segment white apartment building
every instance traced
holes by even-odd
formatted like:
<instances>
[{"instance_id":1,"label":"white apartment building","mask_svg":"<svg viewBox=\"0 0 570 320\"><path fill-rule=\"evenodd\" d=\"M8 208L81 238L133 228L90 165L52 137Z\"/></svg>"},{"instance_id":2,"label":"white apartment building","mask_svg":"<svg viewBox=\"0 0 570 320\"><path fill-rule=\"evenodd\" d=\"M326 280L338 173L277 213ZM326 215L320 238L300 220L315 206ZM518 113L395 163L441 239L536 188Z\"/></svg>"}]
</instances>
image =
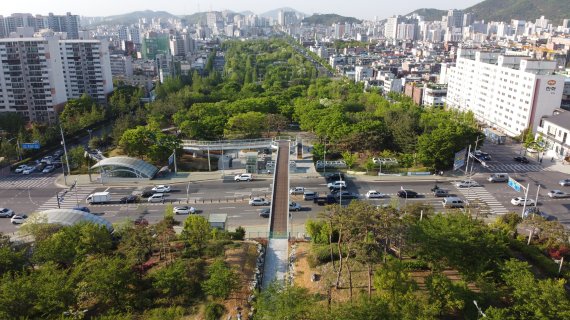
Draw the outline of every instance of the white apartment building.
<instances>
[{"instance_id":1,"label":"white apartment building","mask_svg":"<svg viewBox=\"0 0 570 320\"><path fill-rule=\"evenodd\" d=\"M133 76L133 70L132 57L128 56L120 55L111 55L110 60L111 72L113 77L118 77L122 78L129 77Z\"/></svg>"},{"instance_id":2,"label":"white apartment building","mask_svg":"<svg viewBox=\"0 0 570 320\"><path fill-rule=\"evenodd\" d=\"M68 99L79 98L83 93L87 93L95 100L101 103L106 103L106 97L113 89L111 70L109 59L108 44L97 40L61 40L50 31L41 37L32 37L28 34L21 33L20 37L0 39L0 112L18 112L26 121L49 122L54 122L57 112L61 110Z\"/></svg>"},{"instance_id":3,"label":"white apartment building","mask_svg":"<svg viewBox=\"0 0 570 320\"><path fill-rule=\"evenodd\" d=\"M66 90L68 99L80 98L85 92L96 101L103 104L106 103L107 95L113 91L112 74L111 69L108 42L100 40L60 40L59 44Z\"/></svg>"},{"instance_id":4,"label":"white apartment building","mask_svg":"<svg viewBox=\"0 0 570 320\"><path fill-rule=\"evenodd\" d=\"M57 39L24 37L20 38L12 38L0 39L0 112L15 112L19 114L27 121L50 122L55 121L55 110L63 107L67 99L61 58Z\"/></svg>"},{"instance_id":5,"label":"white apartment building","mask_svg":"<svg viewBox=\"0 0 570 320\"><path fill-rule=\"evenodd\" d=\"M525 128L531 128L535 133L542 116L552 114L553 110L560 107L564 85L564 77L553 73L556 66L556 62L534 60L527 57L502 55L496 52L484 52L471 49L459 48L456 66L449 68L447 76L448 90L446 101L448 106L460 110L473 112L477 119L501 131L510 136L520 135Z\"/></svg>"}]
</instances>

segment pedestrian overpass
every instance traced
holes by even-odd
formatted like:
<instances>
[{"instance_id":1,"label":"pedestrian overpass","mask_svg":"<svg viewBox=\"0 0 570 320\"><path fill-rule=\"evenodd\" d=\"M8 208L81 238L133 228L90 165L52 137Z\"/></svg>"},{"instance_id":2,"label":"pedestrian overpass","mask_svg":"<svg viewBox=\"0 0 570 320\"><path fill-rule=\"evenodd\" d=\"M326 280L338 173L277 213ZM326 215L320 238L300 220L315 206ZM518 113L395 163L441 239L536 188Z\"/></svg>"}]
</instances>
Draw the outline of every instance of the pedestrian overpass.
<instances>
[{"instance_id":1,"label":"pedestrian overpass","mask_svg":"<svg viewBox=\"0 0 570 320\"><path fill-rule=\"evenodd\" d=\"M277 148L277 144L276 142L278 138L274 139L255 139L233 140L206 141L194 140L182 140L181 146L185 150L193 152L200 151L236 150L249 149L258 149Z\"/></svg>"}]
</instances>

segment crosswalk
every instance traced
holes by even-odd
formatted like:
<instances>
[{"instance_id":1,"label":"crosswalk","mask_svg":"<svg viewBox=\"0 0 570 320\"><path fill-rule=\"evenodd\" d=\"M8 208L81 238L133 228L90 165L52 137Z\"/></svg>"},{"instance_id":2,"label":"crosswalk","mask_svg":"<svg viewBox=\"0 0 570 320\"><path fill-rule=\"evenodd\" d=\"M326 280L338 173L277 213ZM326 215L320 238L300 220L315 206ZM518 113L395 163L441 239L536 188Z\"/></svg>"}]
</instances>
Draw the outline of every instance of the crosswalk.
<instances>
[{"instance_id":1,"label":"crosswalk","mask_svg":"<svg viewBox=\"0 0 570 320\"><path fill-rule=\"evenodd\" d=\"M85 201L86 197L94 191L96 187L77 187L70 191L67 189L59 193L59 205L58 204L58 196L55 195L40 206L39 210L58 209L58 208L65 209L71 209L78 206L84 206L86 205Z\"/></svg>"},{"instance_id":2,"label":"crosswalk","mask_svg":"<svg viewBox=\"0 0 570 320\"><path fill-rule=\"evenodd\" d=\"M502 172L508 173L525 172L536 172L541 171L546 169L542 165L538 164L529 164L509 163L504 164L490 164L487 168L488 171L497 173Z\"/></svg>"},{"instance_id":3,"label":"crosswalk","mask_svg":"<svg viewBox=\"0 0 570 320\"><path fill-rule=\"evenodd\" d=\"M46 187L53 186L56 177L50 176L46 176L31 174L33 175L13 175L0 177L0 189L25 189L29 188L33 189Z\"/></svg>"},{"instance_id":4,"label":"crosswalk","mask_svg":"<svg viewBox=\"0 0 570 320\"><path fill-rule=\"evenodd\" d=\"M482 187L474 187L472 188L457 188L459 192L463 194L467 200L471 203L483 202L486 205L482 206L480 213L484 214L505 214L509 212L492 194Z\"/></svg>"}]
</instances>

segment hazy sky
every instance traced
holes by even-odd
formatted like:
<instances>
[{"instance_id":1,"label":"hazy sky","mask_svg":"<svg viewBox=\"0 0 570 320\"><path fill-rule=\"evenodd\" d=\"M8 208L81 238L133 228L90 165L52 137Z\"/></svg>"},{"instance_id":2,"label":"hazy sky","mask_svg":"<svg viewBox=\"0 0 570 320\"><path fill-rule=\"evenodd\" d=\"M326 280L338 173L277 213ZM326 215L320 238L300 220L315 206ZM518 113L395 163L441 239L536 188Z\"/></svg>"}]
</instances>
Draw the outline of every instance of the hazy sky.
<instances>
[{"instance_id":1,"label":"hazy sky","mask_svg":"<svg viewBox=\"0 0 570 320\"><path fill-rule=\"evenodd\" d=\"M406 14L419 8L456 9L464 9L482 1L482 0L350 0L185 0L52 0L2 0L0 15L8 15L12 13L29 13L46 15L50 12L57 14L63 14L69 12L83 16L104 16L120 14L141 10L160 10L169 12L173 14L191 14L199 11L222 10L227 9L238 12L249 10L257 13L261 13L282 7L290 7L310 15L314 13L332 13L364 19L373 19L376 15L381 19L397 14Z\"/></svg>"}]
</instances>

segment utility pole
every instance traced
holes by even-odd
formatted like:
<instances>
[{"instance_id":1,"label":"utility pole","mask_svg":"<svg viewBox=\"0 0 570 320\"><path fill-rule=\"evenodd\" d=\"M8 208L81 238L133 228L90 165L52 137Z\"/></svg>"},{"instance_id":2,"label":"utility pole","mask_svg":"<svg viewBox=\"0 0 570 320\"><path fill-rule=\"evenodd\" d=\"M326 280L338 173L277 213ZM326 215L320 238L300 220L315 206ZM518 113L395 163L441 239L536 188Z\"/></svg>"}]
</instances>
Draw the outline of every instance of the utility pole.
<instances>
[{"instance_id":1,"label":"utility pole","mask_svg":"<svg viewBox=\"0 0 570 320\"><path fill-rule=\"evenodd\" d=\"M60 122L60 131L62 139L62 143L64 150L65 157L66 159L68 175L70 175L70 167L67 150L65 140L63 131Z\"/></svg>"}]
</instances>

